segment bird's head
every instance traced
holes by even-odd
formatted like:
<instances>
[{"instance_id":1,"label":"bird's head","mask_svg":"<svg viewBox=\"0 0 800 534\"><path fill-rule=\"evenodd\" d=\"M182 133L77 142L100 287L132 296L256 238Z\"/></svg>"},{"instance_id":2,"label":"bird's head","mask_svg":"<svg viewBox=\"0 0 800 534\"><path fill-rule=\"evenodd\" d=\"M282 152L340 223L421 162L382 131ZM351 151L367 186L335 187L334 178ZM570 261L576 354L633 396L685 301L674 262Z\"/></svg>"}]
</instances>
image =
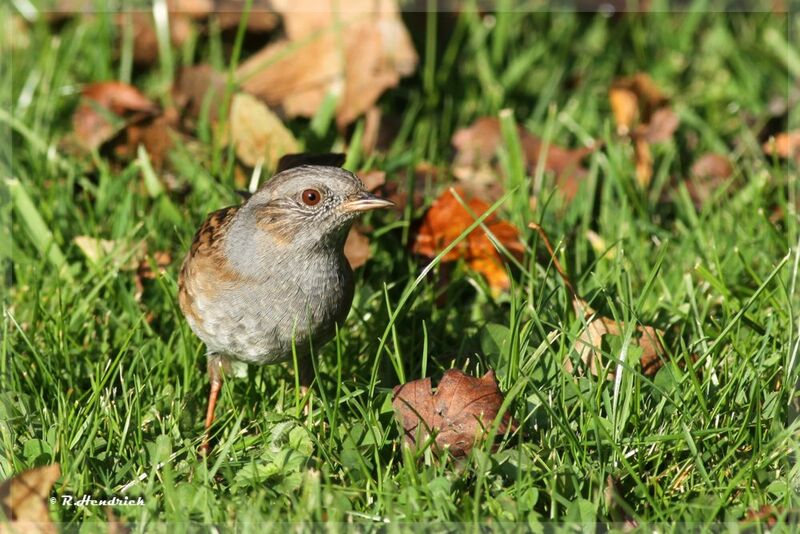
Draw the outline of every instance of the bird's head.
<instances>
[{"instance_id":1,"label":"bird's head","mask_svg":"<svg viewBox=\"0 0 800 534\"><path fill-rule=\"evenodd\" d=\"M258 234L262 233L278 246L290 246L299 252L319 248L342 247L349 228L356 217L362 212L392 206L392 202L369 193L359 178L352 173L337 167L328 166L302 165L278 173L249 198L239 211L238 219L256 230L253 237L258 239Z\"/></svg>"}]
</instances>

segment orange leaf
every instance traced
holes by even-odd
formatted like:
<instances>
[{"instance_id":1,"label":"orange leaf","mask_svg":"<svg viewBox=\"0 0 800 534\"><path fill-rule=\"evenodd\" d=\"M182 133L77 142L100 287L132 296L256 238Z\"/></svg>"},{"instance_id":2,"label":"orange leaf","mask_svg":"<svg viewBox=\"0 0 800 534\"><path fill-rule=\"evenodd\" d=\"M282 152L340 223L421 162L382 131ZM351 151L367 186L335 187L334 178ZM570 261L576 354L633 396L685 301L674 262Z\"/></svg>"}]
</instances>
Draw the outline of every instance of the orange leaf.
<instances>
[{"instance_id":1,"label":"orange leaf","mask_svg":"<svg viewBox=\"0 0 800 534\"><path fill-rule=\"evenodd\" d=\"M465 198L463 189L456 189L474 216L461 204L451 190L446 190L434 203L424 216L412 248L413 252L430 258L434 257L452 243L479 217L489 209L489 205L476 198ZM491 288L495 290L506 289L509 284L502 258L488 235L482 228L478 226L442 258L442 262L450 262L465 259L470 267L486 276ZM521 257L525 248L519 240L518 232L514 226L492 214L484 220L484 224L496 239L510 252L517 257Z\"/></svg>"}]
</instances>

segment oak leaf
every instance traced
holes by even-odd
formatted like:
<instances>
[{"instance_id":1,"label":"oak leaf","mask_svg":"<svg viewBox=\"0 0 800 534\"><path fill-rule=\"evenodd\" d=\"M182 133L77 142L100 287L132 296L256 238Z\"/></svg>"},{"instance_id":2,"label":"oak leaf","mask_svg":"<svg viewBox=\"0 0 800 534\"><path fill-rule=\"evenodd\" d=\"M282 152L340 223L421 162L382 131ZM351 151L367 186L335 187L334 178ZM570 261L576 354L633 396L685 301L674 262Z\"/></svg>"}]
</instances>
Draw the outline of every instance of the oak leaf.
<instances>
[{"instance_id":1,"label":"oak leaf","mask_svg":"<svg viewBox=\"0 0 800 534\"><path fill-rule=\"evenodd\" d=\"M410 382L394 387L392 405L403 430L406 442L413 449L423 448L433 436L433 450L440 453L446 451L456 457L468 455L477 440L485 438L502 405L504 397L491 370L479 378L471 377L456 368L445 372L434 394L429 377ZM498 433L503 434L509 429L514 430L517 426L509 414L505 413L501 417Z\"/></svg>"}]
</instances>

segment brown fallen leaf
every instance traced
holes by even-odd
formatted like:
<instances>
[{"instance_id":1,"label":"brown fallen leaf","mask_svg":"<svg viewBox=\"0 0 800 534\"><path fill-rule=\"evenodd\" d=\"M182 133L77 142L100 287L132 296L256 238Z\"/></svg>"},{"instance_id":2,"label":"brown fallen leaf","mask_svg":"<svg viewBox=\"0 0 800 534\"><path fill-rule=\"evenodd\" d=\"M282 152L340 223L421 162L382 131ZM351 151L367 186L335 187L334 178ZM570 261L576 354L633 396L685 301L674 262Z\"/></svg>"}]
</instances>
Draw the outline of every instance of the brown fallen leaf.
<instances>
[{"instance_id":1,"label":"brown fallen leaf","mask_svg":"<svg viewBox=\"0 0 800 534\"><path fill-rule=\"evenodd\" d=\"M765 153L770 156L776 156L783 159L793 159L800 165L800 130L792 130L794 131L782 132L764 143L762 147Z\"/></svg>"},{"instance_id":2,"label":"brown fallen leaf","mask_svg":"<svg viewBox=\"0 0 800 534\"><path fill-rule=\"evenodd\" d=\"M461 188L454 191L460 196L474 216L461 204L451 189L445 190L425 214L412 245L413 252L432 259L453 242L479 217L491 207L481 200L467 196ZM440 259L444 263L464 259L471 269L482 274L494 292L509 288L510 284L503 258L483 228L477 227L445 255ZM524 252L524 246L519 239L518 231L514 226L493 214L484 220L484 225L507 250L516 257L521 258Z\"/></svg>"},{"instance_id":3,"label":"brown fallen leaf","mask_svg":"<svg viewBox=\"0 0 800 534\"><path fill-rule=\"evenodd\" d=\"M59 464L53 464L28 470L18 474L11 479L0 484L0 505L7 522L0 523L0 532L5 533L21 532L37 534L56 534L58 530L50 518L49 511L49 498L52 487L61 474Z\"/></svg>"},{"instance_id":4,"label":"brown fallen leaf","mask_svg":"<svg viewBox=\"0 0 800 534\"><path fill-rule=\"evenodd\" d=\"M641 137L649 143L655 143L664 142L672 138L679 125L680 119L671 108L663 107L657 110L652 114L648 123L642 126L641 132L637 134L637 137Z\"/></svg>"},{"instance_id":5,"label":"brown fallen leaf","mask_svg":"<svg viewBox=\"0 0 800 534\"><path fill-rule=\"evenodd\" d=\"M502 136L499 119L495 117L480 117L468 127L457 130L450 141L456 150L452 168L452 173L469 192L487 200L494 201L502 196L502 186L498 177L500 173L497 160L497 154L502 144ZM532 172L538 164L540 158L545 157L544 168L556 175L556 187L566 201L570 201L577 192L581 181L588 172L581 161L596 149L598 145L569 149L552 144L543 152L543 141L522 127L518 127L518 133L525 158L528 171Z\"/></svg>"},{"instance_id":6,"label":"brown fallen leaf","mask_svg":"<svg viewBox=\"0 0 800 534\"><path fill-rule=\"evenodd\" d=\"M406 443L415 450L423 447L433 435L433 450L439 453L446 451L457 457L468 455L477 440L485 438L499 412L504 397L491 370L479 378L471 377L456 369L449 369L444 374L434 394L429 377L409 382L394 388L392 403L397 418L402 426ZM505 412L502 416L498 431L499 435L518 427L509 414Z\"/></svg>"},{"instance_id":7,"label":"brown fallen leaf","mask_svg":"<svg viewBox=\"0 0 800 534\"><path fill-rule=\"evenodd\" d=\"M691 168L690 174L690 178L684 182L693 201L696 206L702 206L713 194L718 188L726 184L729 180L733 173L733 167L730 161L726 156L715 153L706 153L696 160Z\"/></svg>"},{"instance_id":8,"label":"brown fallen leaf","mask_svg":"<svg viewBox=\"0 0 800 534\"><path fill-rule=\"evenodd\" d=\"M337 99L336 118L339 127L345 126L370 109L385 90L397 85L401 76L410 75L416 67L417 56L408 33L399 16L397 7L392 0L358 0L344 4L333 0L274 0L273 5L282 15L287 38L271 44L244 61L237 71L237 78L244 90L257 96L272 106L281 105L288 116L313 116L330 94Z\"/></svg>"},{"instance_id":9,"label":"brown fallen leaf","mask_svg":"<svg viewBox=\"0 0 800 534\"><path fill-rule=\"evenodd\" d=\"M246 8L246 0L168 0L170 13L177 13L187 16L196 21L205 21L213 17L221 30L237 29ZM279 18L273 9L271 0L252 0L246 23L246 29L250 32L265 32L274 29L279 24Z\"/></svg>"},{"instance_id":10,"label":"brown fallen leaf","mask_svg":"<svg viewBox=\"0 0 800 534\"><path fill-rule=\"evenodd\" d=\"M133 35L133 60L140 65L147 66L156 63L159 58L159 44L153 14L145 11L125 13L117 16L116 21L117 25L122 33L130 25ZM191 36L194 30L190 19L187 15L181 12L171 11L168 17L170 44L176 48L180 48Z\"/></svg>"},{"instance_id":11,"label":"brown fallen leaf","mask_svg":"<svg viewBox=\"0 0 800 534\"><path fill-rule=\"evenodd\" d=\"M84 149L89 151L99 148L132 122L156 115L159 111L158 106L131 85L115 81L108 81L90 84L83 89L81 103L72 115L73 130L77 141Z\"/></svg>"},{"instance_id":12,"label":"brown fallen leaf","mask_svg":"<svg viewBox=\"0 0 800 534\"><path fill-rule=\"evenodd\" d=\"M198 119L205 106L207 107L208 119L212 122L216 122L222 106L227 81L225 74L216 71L207 63L183 68L178 74L172 93L177 106L182 110L185 117L194 120Z\"/></svg>"},{"instance_id":13,"label":"brown fallen leaf","mask_svg":"<svg viewBox=\"0 0 800 534\"><path fill-rule=\"evenodd\" d=\"M652 180L653 170L653 161L650 144L664 142L672 138L679 125L680 119L669 106L669 101L650 76L644 73L638 73L632 76L620 78L614 81L609 91L609 100L619 136L629 137L634 144L635 166L635 174L637 182L642 189L647 188Z\"/></svg>"},{"instance_id":14,"label":"brown fallen leaf","mask_svg":"<svg viewBox=\"0 0 800 534\"><path fill-rule=\"evenodd\" d=\"M352 269L356 269L362 266L366 263L370 256L369 238L360 232L355 227L351 227L345 242L344 249L344 253Z\"/></svg>"},{"instance_id":15,"label":"brown fallen leaf","mask_svg":"<svg viewBox=\"0 0 800 534\"><path fill-rule=\"evenodd\" d=\"M779 517L783 515L783 507L765 504L757 509L749 509L746 514L742 522L746 524L749 523L758 523L766 525L769 528L773 528L777 523Z\"/></svg>"},{"instance_id":16,"label":"brown fallen leaf","mask_svg":"<svg viewBox=\"0 0 800 534\"><path fill-rule=\"evenodd\" d=\"M129 534L130 530L126 524L120 521L120 520L113 512L112 507L105 507L106 519L106 534Z\"/></svg>"},{"instance_id":17,"label":"brown fallen leaf","mask_svg":"<svg viewBox=\"0 0 800 534\"><path fill-rule=\"evenodd\" d=\"M163 275L166 271L167 267L172 263L172 255L167 251L156 251L151 258L156 265L159 274L154 273L149 260L144 254L139 260L134 277L135 289L134 297L136 301L140 301L144 291L144 280L152 280L156 279L158 275Z\"/></svg>"},{"instance_id":18,"label":"brown fallen leaf","mask_svg":"<svg viewBox=\"0 0 800 534\"><path fill-rule=\"evenodd\" d=\"M362 181L369 192L374 192L386 183L386 174L384 171L376 170L371 170L369 171L362 171L357 173L358 176Z\"/></svg>"},{"instance_id":19,"label":"brown fallen leaf","mask_svg":"<svg viewBox=\"0 0 800 534\"><path fill-rule=\"evenodd\" d=\"M379 171L373 171L361 176L369 190L395 203L397 211L403 212L410 203L414 211L423 207L427 198L437 182L447 174L446 169L440 168L424 161L416 164L411 171L412 176L409 183L408 169L400 169L393 173L393 179L387 181L385 172Z\"/></svg>"},{"instance_id":20,"label":"brown fallen leaf","mask_svg":"<svg viewBox=\"0 0 800 534\"><path fill-rule=\"evenodd\" d=\"M167 158L167 154L173 146L173 136L177 134L173 127L177 122L177 115L174 109L169 109L163 114L129 124L124 130L118 142L115 138L114 155L121 160L130 160L135 158L140 144L144 147L148 154L151 163L155 170L159 171L163 168Z\"/></svg>"},{"instance_id":21,"label":"brown fallen leaf","mask_svg":"<svg viewBox=\"0 0 800 534\"><path fill-rule=\"evenodd\" d=\"M625 324L597 314L578 294L562 267L543 228L534 222L528 225L539 233L555 267L568 289L576 316L585 321L586 324L572 347L592 375L599 376L607 365L603 358L602 345L603 337L607 335L621 336L625 329ZM664 332L650 326L636 325L635 329L637 336L630 339L631 345L640 346L643 351L639 361L644 375L651 377L661 368L668 355L661 341ZM576 372L570 356L568 354L563 361L564 369L571 373ZM605 377L612 381L616 375L616 365L610 366Z\"/></svg>"},{"instance_id":22,"label":"brown fallen leaf","mask_svg":"<svg viewBox=\"0 0 800 534\"><path fill-rule=\"evenodd\" d=\"M606 376L608 380L613 380L616 375L616 363L606 361L602 348L603 337L607 335L616 336L621 336L625 328L625 324L604 316L598 316L593 318L587 317L588 323L575 342L573 347L580 359L593 376L598 376L602 373L604 368L608 367ZM642 372L645 376L654 376L663 363L663 357L666 353L660 339L665 333L650 326L637 325L635 329L639 337L631 338L631 345L640 346L643 350L640 360ZM568 356L564 361L564 368L571 373L576 372L571 360Z\"/></svg>"},{"instance_id":23,"label":"brown fallen leaf","mask_svg":"<svg viewBox=\"0 0 800 534\"><path fill-rule=\"evenodd\" d=\"M102 239L83 235L75 237L73 241L90 262L96 265L102 265L109 261L117 269L131 271L136 269L147 253L147 247L144 241L135 244L119 241Z\"/></svg>"},{"instance_id":24,"label":"brown fallen leaf","mask_svg":"<svg viewBox=\"0 0 800 534\"><path fill-rule=\"evenodd\" d=\"M244 93L238 93L233 98L231 106L229 125L230 131L230 140L240 161L250 167L254 167L260 162L270 169L276 168L279 160L285 154L297 152L299 147L297 142L292 133L286 128L278 117L262 102L251 95Z\"/></svg>"}]
</instances>

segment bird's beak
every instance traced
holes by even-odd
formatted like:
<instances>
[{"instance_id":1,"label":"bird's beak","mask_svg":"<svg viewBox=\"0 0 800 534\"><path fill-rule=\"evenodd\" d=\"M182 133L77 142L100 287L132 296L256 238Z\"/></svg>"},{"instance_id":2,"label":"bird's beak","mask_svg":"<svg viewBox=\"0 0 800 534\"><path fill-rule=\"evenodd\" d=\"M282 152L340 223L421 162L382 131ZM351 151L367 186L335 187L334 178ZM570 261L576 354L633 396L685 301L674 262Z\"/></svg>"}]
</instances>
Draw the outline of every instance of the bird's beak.
<instances>
[{"instance_id":1,"label":"bird's beak","mask_svg":"<svg viewBox=\"0 0 800 534\"><path fill-rule=\"evenodd\" d=\"M346 202L342 206L342 210L346 212L361 212L382 208L386 208L396 205L391 201L387 200L367 192L362 192L355 198Z\"/></svg>"}]
</instances>

